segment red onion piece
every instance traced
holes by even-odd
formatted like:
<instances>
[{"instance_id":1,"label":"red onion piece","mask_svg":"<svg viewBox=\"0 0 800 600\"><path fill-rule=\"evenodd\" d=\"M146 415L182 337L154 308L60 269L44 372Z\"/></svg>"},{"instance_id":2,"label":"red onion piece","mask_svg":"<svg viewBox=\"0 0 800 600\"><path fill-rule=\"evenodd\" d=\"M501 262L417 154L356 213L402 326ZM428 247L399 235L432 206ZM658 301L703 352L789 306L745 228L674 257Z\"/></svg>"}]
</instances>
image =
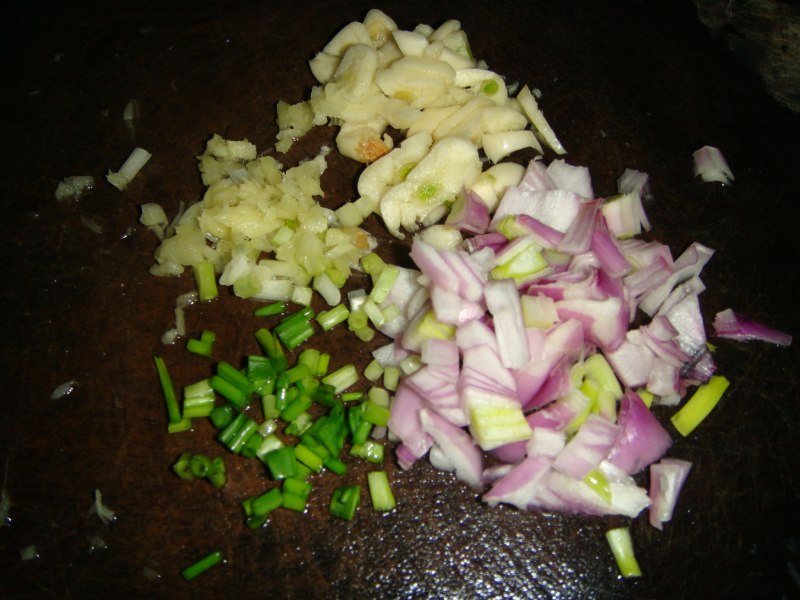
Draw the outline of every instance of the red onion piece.
<instances>
[{"instance_id":1,"label":"red onion piece","mask_svg":"<svg viewBox=\"0 0 800 600\"><path fill-rule=\"evenodd\" d=\"M631 265L625 257L615 239L608 231L604 218L600 214L600 221L602 221L602 226L597 227L593 233L590 246L591 250L596 256L602 270L612 277L617 278L627 275L631 270Z\"/></svg>"},{"instance_id":2,"label":"red onion piece","mask_svg":"<svg viewBox=\"0 0 800 600\"><path fill-rule=\"evenodd\" d=\"M677 284L690 278L698 276L705 265L713 255L713 250L695 242L688 247L675 261L673 273L665 283L645 294L640 303L640 308L647 314L651 316L655 314Z\"/></svg>"},{"instance_id":3,"label":"red onion piece","mask_svg":"<svg viewBox=\"0 0 800 600\"><path fill-rule=\"evenodd\" d=\"M729 308L719 312L715 316L713 327L717 337L725 338L743 341L758 340L775 344L779 346L789 346L793 340L791 335L774 329L754 320L745 317Z\"/></svg>"},{"instance_id":4,"label":"red onion piece","mask_svg":"<svg viewBox=\"0 0 800 600\"><path fill-rule=\"evenodd\" d=\"M728 185L733 183L734 177L730 168L725 158L722 153L718 148L711 146L704 146L693 153L694 169L695 175L700 176L704 182L717 182Z\"/></svg>"},{"instance_id":5,"label":"red onion piece","mask_svg":"<svg viewBox=\"0 0 800 600\"><path fill-rule=\"evenodd\" d=\"M628 315L627 306L618 298L608 298L604 300L579 299L556 301L556 308L559 315L562 319L577 319L583 326L586 339L604 349L614 351L624 340L628 324Z\"/></svg>"},{"instance_id":6,"label":"red onion piece","mask_svg":"<svg viewBox=\"0 0 800 600\"><path fill-rule=\"evenodd\" d=\"M522 510L530 508L543 477L549 471L552 460L546 457L531 457L523 460L515 466L505 475L495 481L490 489L484 494L482 499L492 507L500 503L510 504Z\"/></svg>"},{"instance_id":7,"label":"red onion piece","mask_svg":"<svg viewBox=\"0 0 800 600\"><path fill-rule=\"evenodd\" d=\"M422 397L408 385L401 382L395 394L388 426L391 433L402 441L407 462L410 457L417 459L425 455L431 447L433 440L430 435L423 430L419 414L424 405Z\"/></svg>"},{"instance_id":8,"label":"red onion piece","mask_svg":"<svg viewBox=\"0 0 800 600\"><path fill-rule=\"evenodd\" d=\"M499 355L504 368L519 368L526 364L530 357L527 338L525 332L519 295L514 281L510 279L491 281L486 284L484 290L487 307L492 317L498 344Z\"/></svg>"},{"instance_id":9,"label":"red onion piece","mask_svg":"<svg viewBox=\"0 0 800 600\"><path fill-rule=\"evenodd\" d=\"M584 166L574 166L567 163L562 159L555 159L547 166L546 171L556 188L559 189L573 192L588 200L594 198L594 194L589 169Z\"/></svg>"},{"instance_id":10,"label":"red onion piece","mask_svg":"<svg viewBox=\"0 0 800 600\"><path fill-rule=\"evenodd\" d=\"M542 486L537 497L541 507L562 512L601 515L620 515L633 518L651 504L647 491L637 486L631 478L619 478L612 472L609 478L608 467L601 469L608 478L611 495L611 502L607 503L587 484L581 480L574 479L554 469L550 469L542 479Z\"/></svg>"},{"instance_id":11,"label":"red onion piece","mask_svg":"<svg viewBox=\"0 0 800 600\"><path fill-rule=\"evenodd\" d=\"M652 503L649 512L649 521L651 525L659 530L663 530L663 523L671 520L680 493L691 469L692 463L684 460L672 458L664 458L659 462L651 465L649 470L650 474L650 488L649 493Z\"/></svg>"},{"instance_id":12,"label":"red onion piece","mask_svg":"<svg viewBox=\"0 0 800 600\"><path fill-rule=\"evenodd\" d=\"M461 231L474 234L480 234L487 231L490 221L489 211L486 204L480 196L474 191L465 189L456 199L452 206L445 223Z\"/></svg>"},{"instance_id":13,"label":"red onion piece","mask_svg":"<svg viewBox=\"0 0 800 600\"><path fill-rule=\"evenodd\" d=\"M672 444L672 440L667 432L641 399L635 392L627 391L620 400L618 423L621 429L621 433L609 454L609 462L625 472L632 475L637 473L663 456Z\"/></svg>"},{"instance_id":14,"label":"red onion piece","mask_svg":"<svg viewBox=\"0 0 800 600\"><path fill-rule=\"evenodd\" d=\"M599 214L600 205L599 201L594 200L580 204L575 218L566 230L562 239L557 246L558 251L570 254L575 255L588 251L592 244L592 240Z\"/></svg>"},{"instance_id":15,"label":"red onion piece","mask_svg":"<svg viewBox=\"0 0 800 600\"><path fill-rule=\"evenodd\" d=\"M483 456L480 449L466 431L452 424L433 412L423 409L420 414L420 418L424 431L430 435L441 450L454 466L456 477L474 489L483 489Z\"/></svg>"},{"instance_id":16,"label":"red onion piece","mask_svg":"<svg viewBox=\"0 0 800 600\"><path fill-rule=\"evenodd\" d=\"M564 190L553 189L547 190L533 190L522 185L515 188L509 188L501 200L493 216L490 228L495 228L504 217L525 214L562 233L566 231L576 216L580 207L584 201L578 194Z\"/></svg>"},{"instance_id":17,"label":"red onion piece","mask_svg":"<svg viewBox=\"0 0 800 600\"><path fill-rule=\"evenodd\" d=\"M575 479L582 479L600 464L608 455L615 443L620 433L620 427L597 415L590 414L578 430L555 459L553 467Z\"/></svg>"}]
</instances>

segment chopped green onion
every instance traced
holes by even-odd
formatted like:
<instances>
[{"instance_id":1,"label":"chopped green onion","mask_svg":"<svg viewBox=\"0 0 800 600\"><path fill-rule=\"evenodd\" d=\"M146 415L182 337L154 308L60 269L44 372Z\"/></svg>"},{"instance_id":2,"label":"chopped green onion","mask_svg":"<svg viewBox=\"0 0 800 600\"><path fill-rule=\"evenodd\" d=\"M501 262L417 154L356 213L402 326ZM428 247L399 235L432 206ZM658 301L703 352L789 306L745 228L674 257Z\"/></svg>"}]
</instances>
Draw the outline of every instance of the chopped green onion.
<instances>
[{"instance_id":1,"label":"chopped green onion","mask_svg":"<svg viewBox=\"0 0 800 600\"><path fill-rule=\"evenodd\" d=\"M510 402L506 404L491 405L487 404L476 404L469 409L469 420L472 434L480 447L485 448L491 448L529 438L531 434L531 429L519 404Z\"/></svg>"},{"instance_id":2,"label":"chopped green onion","mask_svg":"<svg viewBox=\"0 0 800 600\"><path fill-rule=\"evenodd\" d=\"M189 418L208 417L214 409L215 399L215 395L209 379L204 379L184 387L183 399L183 418Z\"/></svg>"},{"instance_id":3,"label":"chopped green onion","mask_svg":"<svg viewBox=\"0 0 800 600\"><path fill-rule=\"evenodd\" d=\"M248 499L250 500L245 507L245 512L256 517L264 518L271 512L282 505L282 494L280 488L275 487L271 489L263 494L254 498Z\"/></svg>"},{"instance_id":4,"label":"chopped green onion","mask_svg":"<svg viewBox=\"0 0 800 600\"><path fill-rule=\"evenodd\" d=\"M616 400L622 397L623 391L619 382L611 367L604 356L600 353L596 353L585 359L583 363L586 370L586 375L592 379L604 389L613 395Z\"/></svg>"},{"instance_id":5,"label":"chopped green onion","mask_svg":"<svg viewBox=\"0 0 800 600\"><path fill-rule=\"evenodd\" d=\"M390 304L387 306L385 306L382 310L386 323L389 323L401 315L401 311L399 307L395 304Z\"/></svg>"},{"instance_id":6,"label":"chopped green onion","mask_svg":"<svg viewBox=\"0 0 800 600\"><path fill-rule=\"evenodd\" d=\"M351 310L347 320L349 329L354 332L367 327L369 320L367 314L360 308L356 310Z\"/></svg>"},{"instance_id":7,"label":"chopped green onion","mask_svg":"<svg viewBox=\"0 0 800 600\"><path fill-rule=\"evenodd\" d=\"M340 303L341 299L341 286L338 286L331 278L327 272L323 272L316 275L313 279L312 286L314 290L316 290L329 306L334 306Z\"/></svg>"},{"instance_id":8,"label":"chopped green onion","mask_svg":"<svg viewBox=\"0 0 800 600\"><path fill-rule=\"evenodd\" d=\"M254 311L254 316L259 317L264 317L271 316L284 313L286 311L287 305L285 302L275 302L270 304L260 307Z\"/></svg>"},{"instance_id":9,"label":"chopped green onion","mask_svg":"<svg viewBox=\"0 0 800 600\"><path fill-rule=\"evenodd\" d=\"M350 312L343 303L340 303L326 311L323 311L316 315L316 320L324 331L328 331L349 319Z\"/></svg>"},{"instance_id":10,"label":"chopped green onion","mask_svg":"<svg viewBox=\"0 0 800 600\"><path fill-rule=\"evenodd\" d=\"M315 317L315 311L310 307L306 307L289 315L280 320L280 322L274 328L274 333L279 333L288 329L291 329L297 325L306 324Z\"/></svg>"},{"instance_id":11,"label":"chopped green onion","mask_svg":"<svg viewBox=\"0 0 800 600\"><path fill-rule=\"evenodd\" d=\"M303 513L306 508L306 498L301 496L284 490L282 496L282 506L288 509Z\"/></svg>"},{"instance_id":12,"label":"chopped green onion","mask_svg":"<svg viewBox=\"0 0 800 600\"><path fill-rule=\"evenodd\" d=\"M284 493L291 493L304 498L308 498L312 489L312 485L305 481L296 477L289 477L284 480L282 487Z\"/></svg>"},{"instance_id":13,"label":"chopped green onion","mask_svg":"<svg viewBox=\"0 0 800 600\"><path fill-rule=\"evenodd\" d=\"M385 368L383 376L383 384L386 389L392 391L396 391L399 383L400 375L400 371L398 367L389 366Z\"/></svg>"},{"instance_id":14,"label":"chopped green onion","mask_svg":"<svg viewBox=\"0 0 800 600\"><path fill-rule=\"evenodd\" d=\"M306 364L298 364L293 367L283 372L278 378L277 383L278 387L286 387L302 380L302 379L310 377L312 373L311 369Z\"/></svg>"},{"instance_id":15,"label":"chopped green onion","mask_svg":"<svg viewBox=\"0 0 800 600\"><path fill-rule=\"evenodd\" d=\"M324 465L322 459L303 442L294 447L295 454L297 461L309 468L313 472L317 473L321 472Z\"/></svg>"},{"instance_id":16,"label":"chopped green onion","mask_svg":"<svg viewBox=\"0 0 800 600\"><path fill-rule=\"evenodd\" d=\"M220 361L217 366L216 370L216 374L223 378L235 386L243 392L247 394L252 393L252 384L245 373L237 369L232 365L225 361Z\"/></svg>"},{"instance_id":17,"label":"chopped green onion","mask_svg":"<svg viewBox=\"0 0 800 600\"><path fill-rule=\"evenodd\" d=\"M316 374L320 358L321 352L318 350L311 348L307 348L300 352L297 357L296 366L305 366L308 370L310 374Z\"/></svg>"},{"instance_id":18,"label":"chopped green onion","mask_svg":"<svg viewBox=\"0 0 800 600\"><path fill-rule=\"evenodd\" d=\"M378 405L385 407L389 407L391 399L388 391L382 388L378 387L372 387L368 392L368 396L369 400Z\"/></svg>"},{"instance_id":19,"label":"chopped green onion","mask_svg":"<svg viewBox=\"0 0 800 600\"><path fill-rule=\"evenodd\" d=\"M384 446L372 440L365 440L363 444L354 444L351 448L350 454L359 458L375 463L382 463L384 459Z\"/></svg>"},{"instance_id":20,"label":"chopped green onion","mask_svg":"<svg viewBox=\"0 0 800 600\"><path fill-rule=\"evenodd\" d=\"M336 474L341 476L345 474L347 470L346 464L337 458L333 456L327 456L323 461L324 466L331 471Z\"/></svg>"},{"instance_id":21,"label":"chopped green onion","mask_svg":"<svg viewBox=\"0 0 800 600\"><path fill-rule=\"evenodd\" d=\"M384 324L386 320L379 306L370 298L364 302L362 309L374 327L380 328Z\"/></svg>"},{"instance_id":22,"label":"chopped green onion","mask_svg":"<svg viewBox=\"0 0 800 600\"><path fill-rule=\"evenodd\" d=\"M198 292L198 296L201 301L208 301L218 297L218 292L215 272L213 263L207 260L203 260L194 265L193 269Z\"/></svg>"},{"instance_id":23,"label":"chopped green onion","mask_svg":"<svg viewBox=\"0 0 800 600\"><path fill-rule=\"evenodd\" d=\"M345 272L341 271L337 268L329 268L324 271L324 273L333 284L337 288L341 289L346 283L350 273L349 269Z\"/></svg>"},{"instance_id":24,"label":"chopped green onion","mask_svg":"<svg viewBox=\"0 0 800 600\"><path fill-rule=\"evenodd\" d=\"M214 488L218 488L223 487L226 482L225 467L223 460L219 457L215 457L212 461L211 469L207 475L207 478Z\"/></svg>"},{"instance_id":25,"label":"chopped green onion","mask_svg":"<svg viewBox=\"0 0 800 600\"><path fill-rule=\"evenodd\" d=\"M401 361L399 366L401 370L404 374L408 375L412 374L418 370L422 367L422 363L420 357L417 355L410 355Z\"/></svg>"},{"instance_id":26,"label":"chopped green onion","mask_svg":"<svg viewBox=\"0 0 800 600\"><path fill-rule=\"evenodd\" d=\"M217 457L212 459L205 455L201 454L194 454L186 452L180 455L178 459L173 465L172 469L175 474L183 480L190 481L196 478L205 478L216 488L223 487L226 481L225 474L225 465L221 458Z\"/></svg>"},{"instance_id":27,"label":"chopped green onion","mask_svg":"<svg viewBox=\"0 0 800 600\"><path fill-rule=\"evenodd\" d=\"M599 468L595 468L586 475L583 480L602 500L608 504L611 504L612 496L609 482L607 477Z\"/></svg>"},{"instance_id":28,"label":"chopped green onion","mask_svg":"<svg viewBox=\"0 0 800 600\"><path fill-rule=\"evenodd\" d=\"M374 252L370 252L362 257L361 260L362 269L371 276L375 276L379 275L386 265L382 258Z\"/></svg>"},{"instance_id":29,"label":"chopped green onion","mask_svg":"<svg viewBox=\"0 0 800 600\"><path fill-rule=\"evenodd\" d=\"M258 424L253 420L249 418L246 418L242 425L235 433L231 440L227 443L228 449L232 452L237 454L241 453L250 437L255 434L258 427Z\"/></svg>"},{"instance_id":30,"label":"chopped green onion","mask_svg":"<svg viewBox=\"0 0 800 600\"><path fill-rule=\"evenodd\" d=\"M386 471L380 470L367 473L368 486L374 510L381 512L387 512L393 510L396 506L396 502L390 487Z\"/></svg>"},{"instance_id":31,"label":"chopped green onion","mask_svg":"<svg viewBox=\"0 0 800 600\"><path fill-rule=\"evenodd\" d=\"M275 433L277 430L278 426L277 422L273 419L266 419L258 426L258 431L262 436L266 436Z\"/></svg>"},{"instance_id":32,"label":"chopped green onion","mask_svg":"<svg viewBox=\"0 0 800 600\"><path fill-rule=\"evenodd\" d=\"M241 411L246 407L249 396L245 391L221 376L215 375L210 378L210 384L213 389L231 403L237 410Z\"/></svg>"},{"instance_id":33,"label":"chopped green onion","mask_svg":"<svg viewBox=\"0 0 800 600\"><path fill-rule=\"evenodd\" d=\"M262 410L265 419L276 419L280 417L281 411L277 406L277 398L275 394L266 394L262 396Z\"/></svg>"},{"instance_id":34,"label":"chopped green onion","mask_svg":"<svg viewBox=\"0 0 800 600\"><path fill-rule=\"evenodd\" d=\"M291 422L298 418L302 414L306 412L313 405L313 398L307 395L299 395L299 396L287 404L287 406L281 411L280 418L287 422Z\"/></svg>"},{"instance_id":35,"label":"chopped green onion","mask_svg":"<svg viewBox=\"0 0 800 600\"><path fill-rule=\"evenodd\" d=\"M189 469L192 475L197 478L205 478L207 475L211 467L211 459L205 455L199 454L194 454L189 461Z\"/></svg>"},{"instance_id":36,"label":"chopped green onion","mask_svg":"<svg viewBox=\"0 0 800 600\"><path fill-rule=\"evenodd\" d=\"M324 406L332 407L337 402L335 397L336 389L331 385L326 383L322 383L312 391L312 396L316 402Z\"/></svg>"},{"instance_id":37,"label":"chopped green onion","mask_svg":"<svg viewBox=\"0 0 800 600\"><path fill-rule=\"evenodd\" d=\"M362 328L356 329L353 332L358 339L363 342L367 343L373 340L376 334L374 330L367 326Z\"/></svg>"},{"instance_id":38,"label":"chopped green onion","mask_svg":"<svg viewBox=\"0 0 800 600\"><path fill-rule=\"evenodd\" d=\"M276 335L272 332L264 328L261 328L254 333L257 341L267 357L274 359L279 358L285 358L284 352Z\"/></svg>"},{"instance_id":39,"label":"chopped green onion","mask_svg":"<svg viewBox=\"0 0 800 600\"><path fill-rule=\"evenodd\" d=\"M347 364L327 375L322 379L322 383L333 386L337 394L342 392L349 387L355 384L359 378L358 372L353 364Z\"/></svg>"},{"instance_id":40,"label":"chopped green onion","mask_svg":"<svg viewBox=\"0 0 800 600\"><path fill-rule=\"evenodd\" d=\"M251 383L260 382L271 379L275 379L277 375L277 371L269 357L258 355L251 355L247 357L247 365L245 370L245 374L247 378Z\"/></svg>"},{"instance_id":41,"label":"chopped green onion","mask_svg":"<svg viewBox=\"0 0 800 600\"><path fill-rule=\"evenodd\" d=\"M302 436L311 426L313 424L313 420L310 414L306 412L302 412L289 423L283 431L288 435L298 437Z\"/></svg>"},{"instance_id":42,"label":"chopped green onion","mask_svg":"<svg viewBox=\"0 0 800 600\"><path fill-rule=\"evenodd\" d=\"M256 451L256 457L266 464L265 456L274 450L281 448L285 446L284 442L275 434L266 434L263 438L259 447Z\"/></svg>"},{"instance_id":43,"label":"chopped green onion","mask_svg":"<svg viewBox=\"0 0 800 600\"><path fill-rule=\"evenodd\" d=\"M187 340L186 349L191 353L206 357L211 357L212 353L212 344L197 339L191 338Z\"/></svg>"},{"instance_id":44,"label":"chopped green onion","mask_svg":"<svg viewBox=\"0 0 800 600\"><path fill-rule=\"evenodd\" d=\"M641 576L641 570L635 557L631 535L628 527L619 527L606 532L606 538L619 569L621 575L626 578Z\"/></svg>"},{"instance_id":45,"label":"chopped green onion","mask_svg":"<svg viewBox=\"0 0 800 600\"><path fill-rule=\"evenodd\" d=\"M192 453L183 453L173 465L172 469L175 474L180 478L187 481L194 479L194 476L190 468L190 462L192 457Z\"/></svg>"},{"instance_id":46,"label":"chopped green onion","mask_svg":"<svg viewBox=\"0 0 800 600\"><path fill-rule=\"evenodd\" d=\"M395 283L400 272L399 268L393 265L387 265L374 280L373 288L370 293L369 298L377 305L382 304L386 299Z\"/></svg>"},{"instance_id":47,"label":"chopped green onion","mask_svg":"<svg viewBox=\"0 0 800 600\"><path fill-rule=\"evenodd\" d=\"M340 400L344 403L353 402L361 400L365 397L363 392L347 392L349 393L344 393L340 395Z\"/></svg>"},{"instance_id":48,"label":"chopped green onion","mask_svg":"<svg viewBox=\"0 0 800 600\"><path fill-rule=\"evenodd\" d=\"M642 400L645 405L650 408L655 398L654 394L643 388L635 390L636 392Z\"/></svg>"},{"instance_id":49,"label":"chopped green onion","mask_svg":"<svg viewBox=\"0 0 800 600\"><path fill-rule=\"evenodd\" d=\"M323 423L315 432L315 436L333 456L338 456L342 449L348 432L347 424L345 418L345 411L343 405L337 404L331 408Z\"/></svg>"},{"instance_id":50,"label":"chopped green onion","mask_svg":"<svg viewBox=\"0 0 800 600\"><path fill-rule=\"evenodd\" d=\"M256 456L263 443L264 436L257 431L251 433L242 446L239 453L246 458L250 458Z\"/></svg>"},{"instance_id":51,"label":"chopped green onion","mask_svg":"<svg viewBox=\"0 0 800 600\"><path fill-rule=\"evenodd\" d=\"M182 417L172 382L165 363L161 357L155 355L154 359L167 410L169 423L174 425L182 422Z\"/></svg>"},{"instance_id":52,"label":"chopped green onion","mask_svg":"<svg viewBox=\"0 0 800 600\"><path fill-rule=\"evenodd\" d=\"M390 411L387 407L381 406L370 400L368 400L362 404L363 410L363 417L365 421L374 425L383 427L387 425L390 417Z\"/></svg>"},{"instance_id":53,"label":"chopped green onion","mask_svg":"<svg viewBox=\"0 0 800 600\"><path fill-rule=\"evenodd\" d=\"M373 424L364 419L364 414L363 405L351 407L348 411L347 417L348 425L352 440L353 445L363 445L366 441L373 428Z\"/></svg>"},{"instance_id":54,"label":"chopped green onion","mask_svg":"<svg viewBox=\"0 0 800 600\"><path fill-rule=\"evenodd\" d=\"M723 376L715 375L710 378L708 382L700 386L694 394L679 411L672 416L671 420L676 429L684 436L688 436L708 415L714 408L729 385L729 381Z\"/></svg>"},{"instance_id":55,"label":"chopped green onion","mask_svg":"<svg viewBox=\"0 0 800 600\"><path fill-rule=\"evenodd\" d=\"M263 458L271 474L273 479L278 480L293 476L297 473L297 466L296 451L295 447L289 446L284 447L273 450L265 454Z\"/></svg>"},{"instance_id":56,"label":"chopped green onion","mask_svg":"<svg viewBox=\"0 0 800 600\"><path fill-rule=\"evenodd\" d=\"M235 409L229 404L225 404L214 408L209 415L211 421L215 428L222 429L229 425L233 420L235 416Z\"/></svg>"},{"instance_id":57,"label":"chopped green onion","mask_svg":"<svg viewBox=\"0 0 800 600\"><path fill-rule=\"evenodd\" d=\"M327 353L320 353L319 359L315 373L316 376L321 377L325 376L327 374L329 366L331 356Z\"/></svg>"},{"instance_id":58,"label":"chopped green onion","mask_svg":"<svg viewBox=\"0 0 800 600\"><path fill-rule=\"evenodd\" d=\"M531 237L518 238L519 242L515 242L512 252L505 254L502 261L490 271L491 278L497 280L511 278L518 283L524 282L526 278L548 267L548 263L542 252L542 248Z\"/></svg>"},{"instance_id":59,"label":"chopped green onion","mask_svg":"<svg viewBox=\"0 0 800 600\"><path fill-rule=\"evenodd\" d=\"M376 359L373 359L367 366L363 371L364 377L373 382L377 381L384 373L384 369Z\"/></svg>"},{"instance_id":60,"label":"chopped green onion","mask_svg":"<svg viewBox=\"0 0 800 600\"><path fill-rule=\"evenodd\" d=\"M330 451L317 437L320 429L327 419L324 417L320 417L314 424L302 437L302 446L310 450L320 458L323 459L331 455Z\"/></svg>"},{"instance_id":61,"label":"chopped green onion","mask_svg":"<svg viewBox=\"0 0 800 600\"><path fill-rule=\"evenodd\" d=\"M187 581L192 580L212 567L223 561L223 557L221 551L215 551L184 569L181 573L182 577Z\"/></svg>"},{"instance_id":62,"label":"chopped green onion","mask_svg":"<svg viewBox=\"0 0 800 600\"><path fill-rule=\"evenodd\" d=\"M304 481L314 472L304 464L298 461L297 464L297 473L293 477L293 479L297 479L303 481Z\"/></svg>"},{"instance_id":63,"label":"chopped green onion","mask_svg":"<svg viewBox=\"0 0 800 600\"><path fill-rule=\"evenodd\" d=\"M191 418L181 418L181 420L176 423L168 423L167 430L169 434L183 432L191 430L192 426L192 422Z\"/></svg>"},{"instance_id":64,"label":"chopped green onion","mask_svg":"<svg viewBox=\"0 0 800 600\"><path fill-rule=\"evenodd\" d=\"M352 519L360 501L360 485L347 485L336 488L333 493L329 509L331 514L348 521Z\"/></svg>"},{"instance_id":65,"label":"chopped green onion","mask_svg":"<svg viewBox=\"0 0 800 600\"><path fill-rule=\"evenodd\" d=\"M278 337L282 343L287 349L291 350L296 348L315 334L314 328L307 321L284 329L277 333Z\"/></svg>"},{"instance_id":66,"label":"chopped green onion","mask_svg":"<svg viewBox=\"0 0 800 600\"><path fill-rule=\"evenodd\" d=\"M250 417L243 413L238 413L227 425L218 432L217 437L218 441L227 446L233 441L238 433L246 424Z\"/></svg>"}]
</instances>

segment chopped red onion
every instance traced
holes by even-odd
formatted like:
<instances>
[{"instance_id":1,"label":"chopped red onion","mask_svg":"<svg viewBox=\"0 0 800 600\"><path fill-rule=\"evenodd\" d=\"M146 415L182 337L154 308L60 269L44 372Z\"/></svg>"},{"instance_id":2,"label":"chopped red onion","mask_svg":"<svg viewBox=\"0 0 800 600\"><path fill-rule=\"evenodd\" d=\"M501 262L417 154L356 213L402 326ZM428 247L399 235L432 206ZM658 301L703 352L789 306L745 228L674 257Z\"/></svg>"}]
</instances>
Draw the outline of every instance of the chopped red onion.
<instances>
[{"instance_id":1,"label":"chopped red onion","mask_svg":"<svg viewBox=\"0 0 800 600\"><path fill-rule=\"evenodd\" d=\"M628 391L621 397L618 421L621 432L609 454L609 462L625 472L632 475L637 473L663 456L672 444L671 438L661 424L636 393Z\"/></svg>"},{"instance_id":2,"label":"chopped red onion","mask_svg":"<svg viewBox=\"0 0 800 600\"><path fill-rule=\"evenodd\" d=\"M486 229L485 206L474 192L466 189L448 223L474 235L458 247L437 248L416 236L410 252L418 270L409 269L386 300L401 308L400 322L389 327L396 340L373 353L381 364L395 364L415 353L423 366L403 378L396 393L388 429L390 437L399 440L398 463L406 470L427 453L435 468L450 470L482 494L487 504L507 503L519 508L633 517L652 504L650 521L658 528L668 519L688 468L681 461L664 458L673 440L634 389L646 389L659 405L677 405L690 386L706 381L717 368L708 349L699 296L705 288L699 274L715 252L695 241L675 260L668 245L635 237L650 226L641 201L650 194L647 174L627 169L618 181L620 195L604 200L595 200L588 171L557 160L547 166L539 159L530 162L519 185L506 188ZM790 343L792 338L727 310L717 315L715 326L717 336ZM584 384L597 384L577 364L597 353L603 355L624 392L617 404L600 401ZM651 466L651 492L638 486L632 476ZM432 311L438 321L450 326L432 333L422 326ZM512 262L522 248L535 248L520 269ZM545 299L550 311L543 317L539 299ZM484 455L490 457L494 466L484 468Z\"/></svg>"},{"instance_id":3,"label":"chopped red onion","mask_svg":"<svg viewBox=\"0 0 800 600\"><path fill-rule=\"evenodd\" d=\"M423 430L431 436L444 454L450 461L454 468L456 475L459 479L475 489L483 489L483 456L480 449L466 431L452 424L435 413L424 409L419 413Z\"/></svg>"},{"instance_id":4,"label":"chopped red onion","mask_svg":"<svg viewBox=\"0 0 800 600\"><path fill-rule=\"evenodd\" d=\"M716 314L713 324L714 332L717 337L733 339L742 341L757 340L768 342L781 346L789 346L793 340L791 335L774 329L754 320L745 317L729 308Z\"/></svg>"},{"instance_id":5,"label":"chopped red onion","mask_svg":"<svg viewBox=\"0 0 800 600\"><path fill-rule=\"evenodd\" d=\"M608 455L621 431L618 426L597 415L591 414L586 419L577 432L570 440L554 460L553 467L575 479L582 479L600 464Z\"/></svg>"},{"instance_id":6,"label":"chopped red onion","mask_svg":"<svg viewBox=\"0 0 800 600\"><path fill-rule=\"evenodd\" d=\"M649 494L652 501L649 511L649 521L651 525L659 530L663 530L663 523L671 520L678 497L692 467L692 463L684 460L673 458L664 458L660 462L650 465L650 487Z\"/></svg>"},{"instance_id":7,"label":"chopped red onion","mask_svg":"<svg viewBox=\"0 0 800 600\"><path fill-rule=\"evenodd\" d=\"M489 211L486 204L477 193L471 190L463 190L461 194L457 197L451 208L445 223L463 232L477 234L485 233L488 228L490 221Z\"/></svg>"},{"instance_id":8,"label":"chopped red onion","mask_svg":"<svg viewBox=\"0 0 800 600\"><path fill-rule=\"evenodd\" d=\"M546 172L557 189L573 192L588 200L595 198L590 175L588 168L583 166L574 166L567 163L562 159L554 159L546 168Z\"/></svg>"},{"instance_id":9,"label":"chopped red onion","mask_svg":"<svg viewBox=\"0 0 800 600\"><path fill-rule=\"evenodd\" d=\"M718 148L711 146L704 146L693 153L694 167L694 174L700 176L704 182L717 182L727 185L734 183L734 177L730 168L724 156Z\"/></svg>"}]
</instances>

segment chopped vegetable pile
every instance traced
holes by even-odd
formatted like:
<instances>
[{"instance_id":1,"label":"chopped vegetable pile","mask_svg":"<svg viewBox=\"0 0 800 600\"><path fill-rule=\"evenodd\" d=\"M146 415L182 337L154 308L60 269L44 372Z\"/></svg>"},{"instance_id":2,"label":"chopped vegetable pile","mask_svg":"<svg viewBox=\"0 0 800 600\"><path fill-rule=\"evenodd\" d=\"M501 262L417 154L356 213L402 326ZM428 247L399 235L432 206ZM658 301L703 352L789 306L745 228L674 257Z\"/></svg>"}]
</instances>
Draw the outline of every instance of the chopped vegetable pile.
<instances>
[{"instance_id":1,"label":"chopped vegetable pile","mask_svg":"<svg viewBox=\"0 0 800 600\"><path fill-rule=\"evenodd\" d=\"M384 463L384 436L394 443L400 469L410 470L423 458L471 487L488 505L507 504L521 509L635 517L648 510L650 523L660 530L671 518L692 463L668 456L675 432L686 437L709 416L728 386L709 348L700 303L702 271L715 252L697 241L675 256L667 245L652 239L644 201L649 193L648 174L629 169L620 174L617 191L607 198L596 195L588 168L564 161L565 149L539 108L537 90L508 82L475 57L458 20L404 31L384 12L372 9L363 20L346 25L309 63L317 83L306 100L277 104L277 152L284 152L316 125L337 126L336 151L365 165L357 181L357 196L333 212L318 203L329 147L289 170L248 142L212 137L199 161L206 194L169 221L158 205L143 205L142 222L160 238L152 273L161 276L179 275L188 266L194 271L199 302L214 299L223 285L240 297L264 302L255 314L275 322L253 333L263 353L246 357L244 369L218 359L214 376L184 387L181 404L162 358L155 359L166 402L169 432L188 431L194 418L210 418L222 448L235 455L260 459L276 485L242 502L245 524L259 528L278 507L304 512L315 474L347 472L345 453L375 464L365 481L374 511L392 511L396 505ZM341 325L363 342L385 337L362 374L351 364L329 371L330 356L307 346L310 339ZM792 337L751 321L730 309L715 316L716 336L789 345ZM414 268L385 263L361 222L375 212L392 235L407 242ZM224 460L185 452L173 466L182 479L206 478L216 488L225 484ZM608 530L607 538L623 577L641 576L628 527ZM695 154L696 171L705 181L734 182L721 151L706 146ZM359 508L362 485L339 485L329 503L330 514L350 521ZM215 335L208 331L186 341L189 352L212 358ZM354 270L370 275L371 288L342 293ZM188 580L223 560L217 552L183 571ZM522 149L537 155L525 165L510 159ZM672 412L669 426L654 415L653 405ZM363 377L371 383L368 393L347 391ZM310 307L315 293L331 308L317 313Z\"/></svg>"}]
</instances>

